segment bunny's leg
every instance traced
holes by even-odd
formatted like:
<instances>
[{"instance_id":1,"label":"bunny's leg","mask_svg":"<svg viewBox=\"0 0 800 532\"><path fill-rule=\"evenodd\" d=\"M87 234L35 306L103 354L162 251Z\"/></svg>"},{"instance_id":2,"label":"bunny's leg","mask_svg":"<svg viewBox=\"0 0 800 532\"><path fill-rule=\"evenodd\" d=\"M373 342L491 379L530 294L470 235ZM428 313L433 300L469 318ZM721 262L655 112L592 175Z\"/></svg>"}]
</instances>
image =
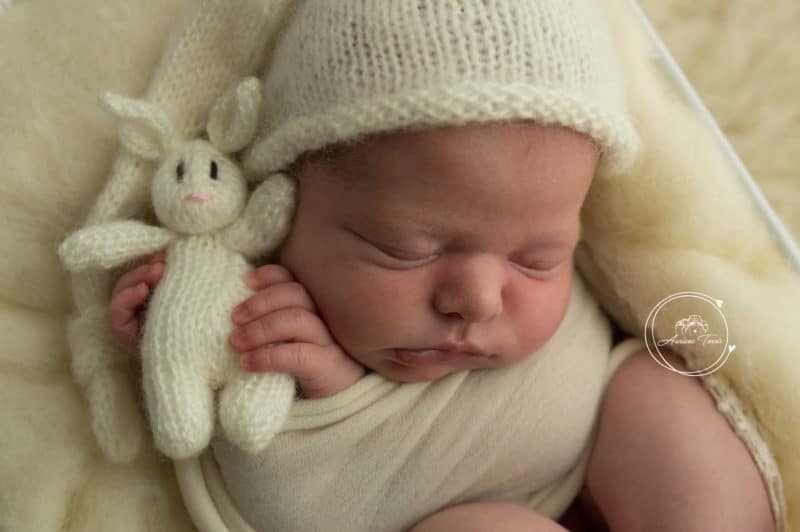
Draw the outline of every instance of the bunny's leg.
<instances>
[{"instance_id":1,"label":"bunny's leg","mask_svg":"<svg viewBox=\"0 0 800 532\"><path fill-rule=\"evenodd\" d=\"M256 453L264 450L272 438L281 428L288 414L295 397L294 379L287 374L273 373L249 373L239 368L235 368L231 380L222 391L220 397L220 422L230 441L247 452Z\"/></svg>"},{"instance_id":2,"label":"bunny's leg","mask_svg":"<svg viewBox=\"0 0 800 532\"><path fill-rule=\"evenodd\" d=\"M184 459L198 454L206 448L212 436L214 428L214 393L202 372L193 371L193 368L176 364L176 360L191 360L191 357L183 356L168 359L164 353L147 356L143 352L143 383L147 407L154 436L156 447L166 455L174 459Z\"/></svg>"}]
</instances>

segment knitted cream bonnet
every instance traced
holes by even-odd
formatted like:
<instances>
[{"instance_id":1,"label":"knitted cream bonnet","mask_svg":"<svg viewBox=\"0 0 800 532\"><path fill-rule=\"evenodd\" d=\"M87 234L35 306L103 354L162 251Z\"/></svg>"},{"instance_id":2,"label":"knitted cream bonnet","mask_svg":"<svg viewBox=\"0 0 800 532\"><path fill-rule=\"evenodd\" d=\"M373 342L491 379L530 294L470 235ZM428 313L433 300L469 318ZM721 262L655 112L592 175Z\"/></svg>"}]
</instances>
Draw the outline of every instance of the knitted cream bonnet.
<instances>
[{"instance_id":1,"label":"knitted cream bonnet","mask_svg":"<svg viewBox=\"0 0 800 532\"><path fill-rule=\"evenodd\" d=\"M623 72L604 15L593 0L296 0L264 74L262 120L256 142L242 155L245 172L258 181L274 172L287 169L299 156L335 143L350 144L371 134L402 129L408 130L447 125L529 119L544 125L558 124L588 135L602 150L597 174L619 174L635 160L641 143L626 113Z\"/></svg>"}]
</instances>

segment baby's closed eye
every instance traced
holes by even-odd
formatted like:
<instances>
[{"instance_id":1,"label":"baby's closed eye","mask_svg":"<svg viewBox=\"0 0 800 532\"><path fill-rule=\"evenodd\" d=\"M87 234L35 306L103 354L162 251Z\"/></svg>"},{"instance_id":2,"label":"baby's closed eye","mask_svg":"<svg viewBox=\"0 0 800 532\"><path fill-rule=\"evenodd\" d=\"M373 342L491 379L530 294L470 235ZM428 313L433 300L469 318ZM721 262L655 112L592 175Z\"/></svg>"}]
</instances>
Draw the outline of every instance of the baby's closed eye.
<instances>
[{"instance_id":1,"label":"baby's closed eye","mask_svg":"<svg viewBox=\"0 0 800 532\"><path fill-rule=\"evenodd\" d=\"M388 244L385 239L381 240L373 237L368 237L359 232L349 230L347 231L353 235L367 248L376 259L392 262L398 266L409 268L424 265L437 259L441 254L430 246L424 247L420 245L402 244Z\"/></svg>"},{"instance_id":2,"label":"baby's closed eye","mask_svg":"<svg viewBox=\"0 0 800 532\"><path fill-rule=\"evenodd\" d=\"M543 272L553 271L561 265L564 264L568 257L562 256L564 254L555 254L551 253L549 256L538 258L540 257L510 258L510 262L519 268L530 271Z\"/></svg>"}]
</instances>

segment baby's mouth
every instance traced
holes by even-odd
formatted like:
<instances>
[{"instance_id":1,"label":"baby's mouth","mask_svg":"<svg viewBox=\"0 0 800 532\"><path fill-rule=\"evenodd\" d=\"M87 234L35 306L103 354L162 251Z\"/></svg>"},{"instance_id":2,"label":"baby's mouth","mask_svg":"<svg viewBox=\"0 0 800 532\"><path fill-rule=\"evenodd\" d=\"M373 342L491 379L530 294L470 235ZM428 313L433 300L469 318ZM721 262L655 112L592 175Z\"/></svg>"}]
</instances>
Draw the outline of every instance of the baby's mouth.
<instances>
[{"instance_id":1,"label":"baby's mouth","mask_svg":"<svg viewBox=\"0 0 800 532\"><path fill-rule=\"evenodd\" d=\"M410 367L418 367L433 363L451 362L479 357L482 356L473 353L438 349L394 349L394 357L397 362Z\"/></svg>"}]
</instances>

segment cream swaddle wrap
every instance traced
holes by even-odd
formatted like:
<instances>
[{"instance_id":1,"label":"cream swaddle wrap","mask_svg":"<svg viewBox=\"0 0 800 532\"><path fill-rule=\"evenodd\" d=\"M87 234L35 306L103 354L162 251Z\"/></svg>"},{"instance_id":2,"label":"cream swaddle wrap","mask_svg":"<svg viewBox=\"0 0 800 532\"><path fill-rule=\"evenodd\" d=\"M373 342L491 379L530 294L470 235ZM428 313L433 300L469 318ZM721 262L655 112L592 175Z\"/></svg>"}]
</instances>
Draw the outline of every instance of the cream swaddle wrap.
<instances>
[{"instance_id":1,"label":"cream swaddle wrap","mask_svg":"<svg viewBox=\"0 0 800 532\"><path fill-rule=\"evenodd\" d=\"M523 504L551 518L558 518L581 489L596 431L602 399L606 386L623 359L643 348L639 339L629 339L612 348L612 325L576 272L567 314L555 334L538 352L510 367L457 372L437 381L400 384L373 372L337 395L323 399L295 401L283 430L263 453L251 456L218 437L203 458L177 464L179 481L188 507L199 530L264 531L291 531L346 530L350 532L404 531L427 515L449 505L475 501L509 501ZM225 526L212 525L218 518Z\"/></svg>"}]
</instances>

